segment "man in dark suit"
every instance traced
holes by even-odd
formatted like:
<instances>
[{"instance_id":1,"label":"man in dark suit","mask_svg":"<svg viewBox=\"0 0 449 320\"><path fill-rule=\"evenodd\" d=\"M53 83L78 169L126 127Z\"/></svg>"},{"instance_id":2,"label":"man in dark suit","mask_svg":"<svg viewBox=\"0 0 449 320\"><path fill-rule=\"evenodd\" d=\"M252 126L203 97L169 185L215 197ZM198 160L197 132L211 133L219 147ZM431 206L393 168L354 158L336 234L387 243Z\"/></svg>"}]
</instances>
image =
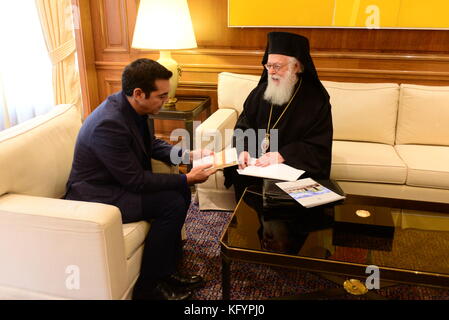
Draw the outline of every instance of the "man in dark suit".
<instances>
[{"instance_id":1,"label":"man in dark suit","mask_svg":"<svg viewBox=\"0 0 449 320\"><path fill-rule=\"evenodd\" d=\"M78 135L72 168L67 185L66 199L105 203L117 206L121 211L123 223L128 223L143 220L151 221L151 228L145 242L140 275L134 288L133 299L187 299L190 294L190 288L201 283L203 279L198 275L180 275L176 269L182 255L181 238L181 231L191 200L189 185L206 181L213 170L207 170L209 166L201 166L194 168L187 174L161 174L152 172L151 158L171 164L178 163L180 158L190 158L201 151L194 151L190 153L156 138L149 129L147 120L148 114L156 114L167 100L169 89L169 79L173 74L157 62L147 59L138 59L125 67L122 76L122 91L110 96L87 117Z\"/></svg>"}]
</instances>

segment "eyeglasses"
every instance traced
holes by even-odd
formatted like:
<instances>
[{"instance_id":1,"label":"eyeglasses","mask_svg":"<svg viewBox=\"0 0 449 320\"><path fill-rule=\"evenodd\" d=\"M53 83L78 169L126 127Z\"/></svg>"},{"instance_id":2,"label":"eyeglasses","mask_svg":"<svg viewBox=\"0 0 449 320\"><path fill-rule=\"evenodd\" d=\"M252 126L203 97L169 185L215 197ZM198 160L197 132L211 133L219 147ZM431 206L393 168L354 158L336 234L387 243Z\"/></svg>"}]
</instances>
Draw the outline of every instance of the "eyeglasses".
<instances>
[{"instance_id":1,"label":"eyeglasses","mask_svg":"<svg viewBox=\"0 0 449 320\"><path fill-rule=\"evenodd\" d=\"M266 68L269 72L272 67L276 73L277 72L283 67L288 64L270 64L268 63L263 66Z\"/></svg>"}]
</instances>

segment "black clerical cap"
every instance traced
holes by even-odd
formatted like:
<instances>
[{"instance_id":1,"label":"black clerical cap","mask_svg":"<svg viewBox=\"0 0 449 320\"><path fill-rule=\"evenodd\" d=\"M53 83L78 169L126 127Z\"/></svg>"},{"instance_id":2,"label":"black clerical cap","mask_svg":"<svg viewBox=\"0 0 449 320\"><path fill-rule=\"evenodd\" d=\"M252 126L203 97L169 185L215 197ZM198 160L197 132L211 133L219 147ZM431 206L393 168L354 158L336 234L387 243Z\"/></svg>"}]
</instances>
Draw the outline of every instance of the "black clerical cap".
<instances>
[{"instance_id":1,"label":"black clerical cap","mask_svg":"<svg viewBox=\"0 0 449 320\"><path fill-rule=\"evenodd\" d=\"M304 68L303 75L319 82L317 73L312 59L310 53L310 48L308 39L305 37L297 34L285 32L270 32L268 35L268 41L265 53L263 57L262 64L263 65L267 64L269 54L279 54L294 57L301 62ZM259 83L267 82L267 71L265 67Z\"/></svg>"},{"instance_id":2,"label":"black clerical cap","mask_svg":"<svg viewBox=\"0 0 449 320\"><path fill-rule=\"evenodd\" d=\"M309 42L307 38L296 34L284 32L269 32L268 37L267 54L280 54L298 58L302 56L310 51L309 46Z\"/></svg>"}]
</instances>

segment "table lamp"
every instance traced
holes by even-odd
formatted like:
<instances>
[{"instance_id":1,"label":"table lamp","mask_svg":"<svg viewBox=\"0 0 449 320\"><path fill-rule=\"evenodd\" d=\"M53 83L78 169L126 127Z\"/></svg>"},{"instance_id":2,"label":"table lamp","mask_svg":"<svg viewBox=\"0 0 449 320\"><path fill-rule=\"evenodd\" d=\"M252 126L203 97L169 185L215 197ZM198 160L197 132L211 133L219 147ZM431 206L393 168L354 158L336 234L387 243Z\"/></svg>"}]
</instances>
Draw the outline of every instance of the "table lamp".
<instances>
[{"instance_id":1,"label":"table lamp","mask_svg":"<svg viewBox=\"0 0 449 320\"><path fill-rule=\"evenodd\" d=\"M138 10L136 24L133 37L132 47L139 49L153 49L160 50L160 56L157 61L171 71L173 75L170 80L170 87L169 98L165 106L174 106L176 101L175 94L177 88L181 70L177 62L171 56L171 50L196 48L197 45L187 2L187 0L141 0Z\"/></svg>"}]
</instances>

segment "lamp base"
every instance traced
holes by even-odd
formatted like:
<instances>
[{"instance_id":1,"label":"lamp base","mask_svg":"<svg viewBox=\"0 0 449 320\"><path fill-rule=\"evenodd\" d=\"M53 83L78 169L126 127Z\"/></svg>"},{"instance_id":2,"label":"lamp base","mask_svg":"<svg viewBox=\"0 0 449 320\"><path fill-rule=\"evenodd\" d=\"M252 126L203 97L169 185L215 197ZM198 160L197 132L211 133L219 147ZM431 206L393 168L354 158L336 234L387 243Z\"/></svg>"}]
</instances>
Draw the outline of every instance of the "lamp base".
<instances>
[{"instance_id":1,"label":"lamp base","mask_svg":"<svg viewBox=\"0 0 449 320\"><path fill-rule=\"evenodd\" d=\"M170 51L162 50L160 52L160 58L156 61L172 72L173 74L169 81L170 81L170 88L168 96L169 100L167 102L164 106L167 106L169 103L172 107L174 105L176 101L175 94L180 76L180 69L178 64L171 56L171 55Z\"/></svg>"},{"instance_id":2,"label":"lamp base","mask_svg":"<svg viewBox=\"0 0 449 320\"><path fill-rule=\"evenodd\" d=\"M163 105L164 108L173 107L175 106L178 99L174 97L173 98L169 98L167 102Z\"/></svg>"}]
</instances>

